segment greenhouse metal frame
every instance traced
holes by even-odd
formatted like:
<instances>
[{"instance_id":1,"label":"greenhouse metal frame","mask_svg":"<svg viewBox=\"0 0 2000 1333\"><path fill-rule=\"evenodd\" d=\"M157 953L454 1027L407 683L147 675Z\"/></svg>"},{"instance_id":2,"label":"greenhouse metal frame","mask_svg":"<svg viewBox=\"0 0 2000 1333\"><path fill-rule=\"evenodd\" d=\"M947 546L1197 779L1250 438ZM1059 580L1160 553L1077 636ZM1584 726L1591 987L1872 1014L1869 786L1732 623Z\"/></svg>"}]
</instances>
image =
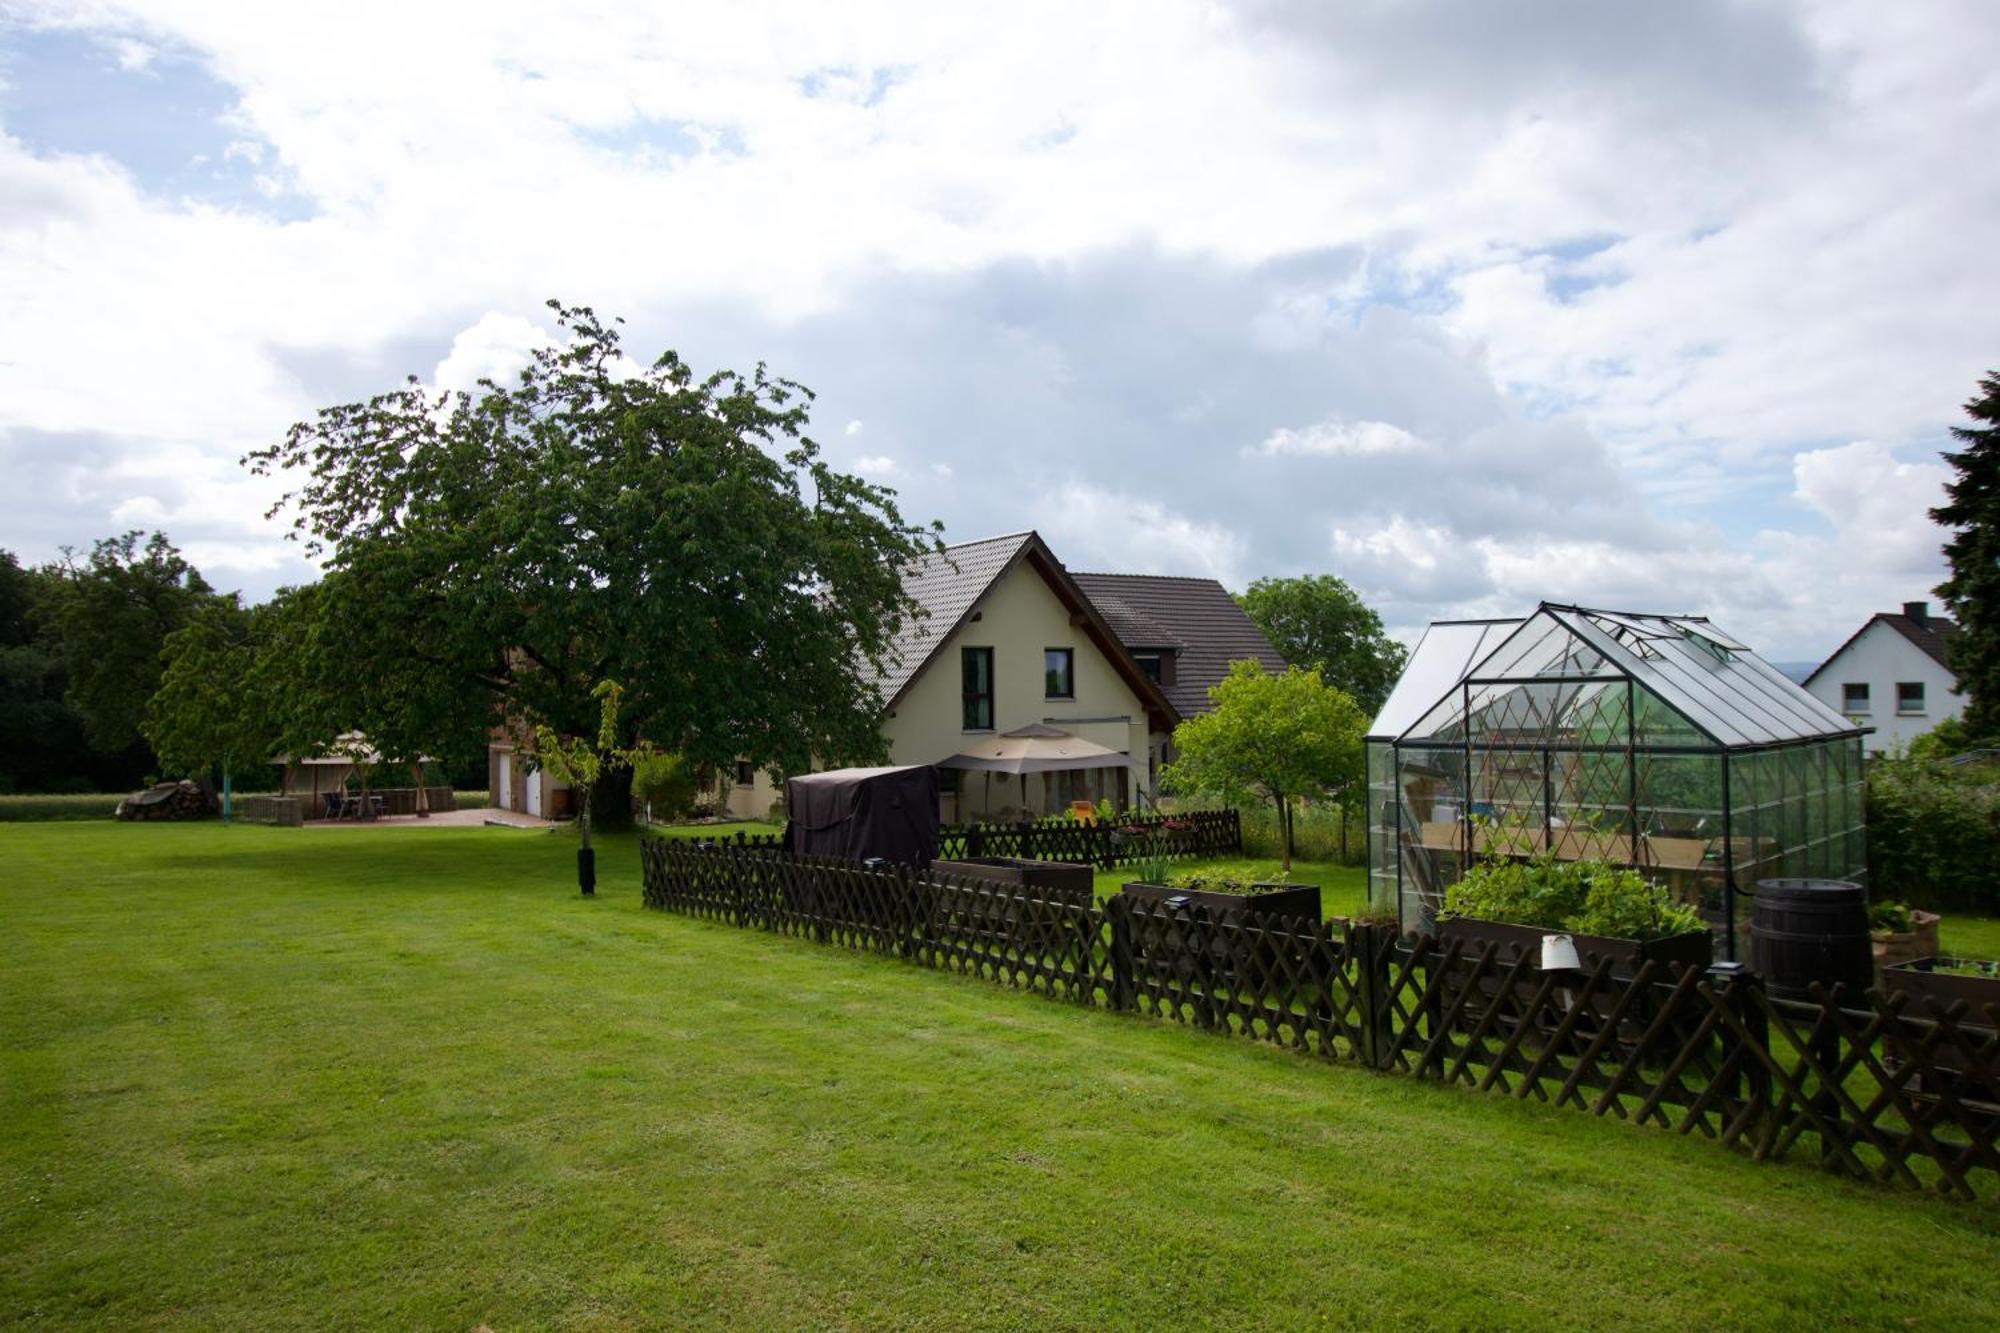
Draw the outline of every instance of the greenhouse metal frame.
<instances>
[{"instance_id":1,"label":"greenhouse metal frame","mask_svg":"<svg viewBox=\"0 0 2000 1333\"><path fill-rule=\"evenodd\" d=\"M1701 616L1628 613L1546 603L1525 618L1434 623L1419 644L1368 737L1370 897L1394 900L1405 929L1433 926L1446 888L1479 859L1543 855L1630 865L1699 907L1720 936L1723 956L1736 958L1748 916L1743 900L1762 879L1796 876L1866 881L1861 726L1833 711Z\"/></svg>"}]
</instances>

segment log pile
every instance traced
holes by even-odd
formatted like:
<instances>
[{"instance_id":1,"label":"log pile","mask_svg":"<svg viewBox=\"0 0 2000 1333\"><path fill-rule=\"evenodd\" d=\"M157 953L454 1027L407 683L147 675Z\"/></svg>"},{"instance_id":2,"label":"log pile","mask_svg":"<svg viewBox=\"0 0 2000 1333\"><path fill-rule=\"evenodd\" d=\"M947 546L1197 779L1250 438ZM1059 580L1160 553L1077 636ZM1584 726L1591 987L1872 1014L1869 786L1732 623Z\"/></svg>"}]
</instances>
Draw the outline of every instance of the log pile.
<instances>
[{"instance_id":1,"label":"log pile","mask_svg":"<svg viewBox=\"0 0 2000 1333\"><path fill-rule=\"evenodd\" d=\"M215 797L193 782L185 781L162 783L122 799L116 809L116 816L120 821L185 820L208 818L218 813L219 808Z\"/></svg>"}]
</instances>

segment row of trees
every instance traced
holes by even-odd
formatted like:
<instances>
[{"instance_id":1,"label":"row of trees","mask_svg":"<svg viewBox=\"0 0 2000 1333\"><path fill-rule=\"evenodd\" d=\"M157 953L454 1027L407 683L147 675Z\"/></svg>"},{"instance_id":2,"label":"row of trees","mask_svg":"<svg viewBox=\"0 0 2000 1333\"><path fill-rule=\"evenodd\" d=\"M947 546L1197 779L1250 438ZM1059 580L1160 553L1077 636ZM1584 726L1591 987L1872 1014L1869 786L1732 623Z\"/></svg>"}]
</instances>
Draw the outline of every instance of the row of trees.
<instances>
[{"instance_id":1,"label":"row of trees","mask_svg":"<svg viewBox=\"0 0 2000 1333\"><path fill-rule=\"evenodd\" d=\"M84 791L129 788L162 768L145 735L148 706L161 681L164 643L217 597L200 575L162 534L129 533L97 542L86 556L67 548L58 561L26 568L12 552L0 551L0 791Z\"/></svg>"}]
</instances>

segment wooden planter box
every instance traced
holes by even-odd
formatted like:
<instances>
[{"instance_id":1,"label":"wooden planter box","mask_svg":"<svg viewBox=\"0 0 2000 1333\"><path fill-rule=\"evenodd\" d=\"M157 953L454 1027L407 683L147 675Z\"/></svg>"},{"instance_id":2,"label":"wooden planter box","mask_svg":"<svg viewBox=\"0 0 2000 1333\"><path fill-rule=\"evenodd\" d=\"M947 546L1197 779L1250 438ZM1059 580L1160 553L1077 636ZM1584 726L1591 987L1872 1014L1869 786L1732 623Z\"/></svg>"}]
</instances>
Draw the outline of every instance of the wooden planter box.
<instances>
[{"instance_id":1,"label":"wooden planter box","mask_svg":"<svg viewBox=\"0 0 2000 1333\"><path fill-rule=\"evenodd\" d=\"M1127 882L1122 891L1126 900L1153 910L1155 916L1134 925L1132 947L1134 966L1162 983L1183 987L1209 979L1234 985L1246 971L1270 973L1278 964L1279 942L1270 941L1254 953L1238 957L1244 942L1232 933L1215 932L1207 934L1205 951L1200 942L1203 923L1309 925L1321 921L1321 893L1318 885L1257 884L1247 894L1185 889L1143 882ZM1159 922L1156 910L1174 901L1178 909L1172 922Z\"/></svg>"},{"instance_id":2,"label":"wooden planter box","mask_svg":"<svg viewBox=\"0 0 2000 1333\"><path fill-rule=\"evenodd\" d=\"M1173 898L1186 898L1188 907L1198 907L1206 911L1212 920L1266 916L1301 918L1316 922L1321 919L1321 893L1318 885L1253 884L1251 893L1239 894L1208 890L1193 890L1143 882L1127 882L1122 889L1130 900L1150 907L1160 905Z\"/></svg>"},{"instance_id":3,"label":"wooden planter box","mask_svg":"<svg viewBox=\"0 0 2000 1333\"><path fill-rule=\"evenodd\" d=\"M1920 1018L1942 1018L1952 1005L1963 1000L1967 1008L1957 1026L1983 1034L2000 1033L2000 976L1976 976L1934 972L1934 966L1959 960L1931 957L1883 967L1880 984L1884 993L1909 995L1904 1014ZM1990 1041L1975 1064L1954 1044L1937 1044L1926 1055L1901 1025L1891 1024L1885 1033L1885 1062L1892 1070L1912 1061L1920 1064L1920 1071L1905 1085L1915 1093L1936 1096L1948 1090L1961 1102L2000 1117L2000 1041Z\"/></svg>"},{"instance_id":4,"label":"wooden planter box","mask_svg":"<svg viewBox=\"0 0 2000 1333\"><path fill-rule=\"evenodd\" d=\"M1462 957L1476 959L1488 941L1497 944L1496 963L1510 964L1516 953L1525 953L1535 960L1535 969L1538 973L1541 941L1549 935L1571 934L1584 972L1592 970L1600 959L1610 959L1614 976L1632 977L1647 960L1705 968L1713 959L1713 938L1706 929L1650 941L1603 937L1461 916L1445 918L1438 923L1437 935L1441 945L1463 940Z\"/></svg>"},{"instance_id":5,"label":"wooden planter box","mask_svg":"<svg viewBox=\"0 0 2000 1333\"><path fill-rule=\"evenodd\" d=\"M1906 932L1877 931L1872 934L1874 961L1878 984L1883 980L1885 969L1923 959L1934 959L1939 953L1939 914L1912 909L1910 913L1911 929Z\"/></svg>"},{"instance_id":6,"label":"wooden planter box","mask_svg":"<svg viewBox=\"0 0 2000 1333\"><path fill-rule=\"evenodd\" d=\"M1530 963L1510 989L1504 971L1482 975L1475 982L1478 993L1459 1010L1457 1026L1469 1036L1483 1011L1501 1001L1491 1028L1510 1034L1524 1022L1532 1028L1521 1049L1538 1054L1561 1027L1563 1014L1571 1005L1582 1002L1586 1010L1570 1027L1565 1045L1580 1053L1606 1026L1616 1002L1613 996L1598 990L1579 1002L1568 987L1556 989L1540 1009L1530 1011L1542 983L1541 950L1544 937L1569 934L1575 944L1582 972L1592 972L1601 960L1610 960L1613 976L1629 980L1648 961L1705 968L1713 958L1713 937L1704 929L1651 941L1596 936L1468 917L1451 917L1440 920L1436 934L1442 949L1461 941L1461 968L1445 978L1444 1002L1448 1011L1466 989L1466 977L1488 943L1496 944L1494 968L1510 970L1516 957L1526 956ZM1635 1046L1658 1009L1653 995L1635 997L1622 1014L1615 1039L1621 1046ZM1700 1020L1689 1015L1680 1044L1692 1042Z\"/></svg>"},{"instance_id":7,"label":"wooden planter box","mask_svg":"<svg viewBox=\"0 0 2000 1333\"><path fill-rule=\"evenodd\" d=\"M1082 907L1089 907L1095 901L1094 872L1092 865L1008 857L965 857L954 859L937 859L930 862L933 872L964 878L975 878L1006 884L1047 900Z\"/></svg>"}]
</instances>

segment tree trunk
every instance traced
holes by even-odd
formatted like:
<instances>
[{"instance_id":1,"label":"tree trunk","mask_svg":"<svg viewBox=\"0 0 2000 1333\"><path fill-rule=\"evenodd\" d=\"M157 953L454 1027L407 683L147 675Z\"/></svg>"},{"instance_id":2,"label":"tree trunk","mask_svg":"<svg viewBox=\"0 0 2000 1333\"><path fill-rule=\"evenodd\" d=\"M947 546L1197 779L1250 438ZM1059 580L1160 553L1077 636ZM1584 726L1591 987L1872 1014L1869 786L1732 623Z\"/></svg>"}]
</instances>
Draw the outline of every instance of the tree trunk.
<instances>
[{"instance_id":1,"label":"tree trunk","mask_svg":"<svg viewBox=\"0 0 2000 1333\"><path fill-rule=\"evenodd\" d=\"M1292 861L1292 836L1288 802L1282 793L1274 792L1273 797L1277 813L1277 823L1281 846L1281 871L1286 874L1290 873Z\"/></svg>"},{"instance_id":2,"label":"tree trunk","mask_svg":"<svg viewBox=\"0 0 2000 1333\"><path fill-rule=\"evenodd\" d=\"M630 830L634 824L632 809L632 775L630 767L621 765L601 775L587 795L592 821L608 831ZM585 803L580 795L579 807Z\"/></svg>"}]
</instances>

